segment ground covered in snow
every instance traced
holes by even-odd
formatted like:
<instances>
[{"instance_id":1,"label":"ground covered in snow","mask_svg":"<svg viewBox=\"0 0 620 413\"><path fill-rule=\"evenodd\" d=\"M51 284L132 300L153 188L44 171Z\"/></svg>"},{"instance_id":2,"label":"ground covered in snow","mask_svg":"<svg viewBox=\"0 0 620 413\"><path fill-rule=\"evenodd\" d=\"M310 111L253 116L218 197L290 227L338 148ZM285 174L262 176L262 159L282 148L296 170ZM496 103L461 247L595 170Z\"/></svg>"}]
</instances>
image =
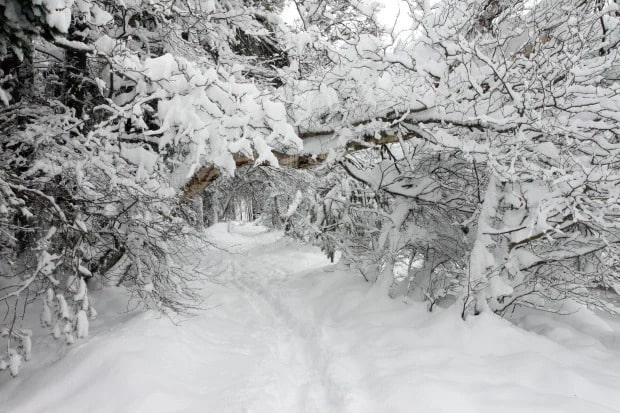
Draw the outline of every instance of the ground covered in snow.
<instances>
[{"instance_id":1,"label":"ground covered in snow","mask_svg":"<svg viewBox=\"0 0 620 413\"><path fill-rule=\"evenodd\" d=\"M463 323L456 308L440 309L428 314L422 305L392 300L351 274L332 266L317 249L298 243L253 225L223 224L208 229L208 235L219 247L205 247L197 261L213 281L205 285L208 309L177 326L153 312L116 314L105 310L124 298L114 291L106 291L94 296L101 317L91 324L91 337L69 348L44 353L41 347L56 345L46 336L34 344L33 357L16 380L0 375L0 413L71 412L267 412L271 413L320 412L559 412L620 412L620 340L616 321L602 319L584 311L565 317L536 314L515 315L514 324L490 315L477 316Z\"/></svg>"}]
</instances>

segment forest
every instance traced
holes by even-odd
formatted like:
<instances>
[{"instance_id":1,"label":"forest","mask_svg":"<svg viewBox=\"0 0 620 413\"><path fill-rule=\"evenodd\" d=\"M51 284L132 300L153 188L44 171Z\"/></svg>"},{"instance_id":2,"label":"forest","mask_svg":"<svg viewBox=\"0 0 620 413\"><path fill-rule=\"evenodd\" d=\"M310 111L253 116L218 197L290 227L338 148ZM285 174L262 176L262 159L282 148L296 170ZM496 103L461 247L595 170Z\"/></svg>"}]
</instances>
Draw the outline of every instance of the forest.
<instances>
[{"instance_id":1,"label":"forest","mask_svg":"<svg viewBox=\"0 0 620 413\"><path fill-rule=\"evenodd\" d=\"M361 0L0 0L0 371L0 375L18 376L38 352L52 352L88 341L90 324L98 317L93 292L121 288L135 309L159 312L173 321L195 315L211 304L196 284L218 272L187 265L183 258L212 244L204 235L208 227L250 221L283 234L292 242L315 246L333 263L379 291L377 300L407 301L429 313L454 310L463 324L487 316L509 319L518 309L560 315L582 308L614 318L620 311L620 2L616 0L398 0L379 2ZM382 9L397 6L406 28L380 17ZM296 14L293 21L282 18L285 10Z\"/></svg>"}]
</instances>

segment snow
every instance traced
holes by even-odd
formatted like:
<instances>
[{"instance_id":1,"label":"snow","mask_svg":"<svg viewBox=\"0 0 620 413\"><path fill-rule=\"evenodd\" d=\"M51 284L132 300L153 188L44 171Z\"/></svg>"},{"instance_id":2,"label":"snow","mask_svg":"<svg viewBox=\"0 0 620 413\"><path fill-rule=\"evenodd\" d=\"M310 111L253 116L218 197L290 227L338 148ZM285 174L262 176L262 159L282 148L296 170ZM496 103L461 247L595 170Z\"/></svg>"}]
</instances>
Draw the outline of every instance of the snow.
<instances>
[{"instance_id":1,"label":"snow","mask_svg":"<svg viewBox=\"0 0 620 413\"><path fill-rule=\"evenodd\" d=\"M35 4L42 4L47 10L46 19L47 23L50 27L55 28L62 33L67 33L71 22L71 7L73 3L73 0L44 0L35 2Z\"/></svg>"},{"instance_id":2,"label":"snow","mask_svg":"<svg viewBox=\"0 0 620 413\"><path fill-rule=\"evenodd\" d=\"M42 309L40 317L41 324L44 326L51 326L52 322L52 316L50 307L46 298L43 298ZM51 303L51 299L49 302Z\"/></svg>"},{"instance_id":3,"label":"snow","mask_svg":"<svg viewBox=\"0 0 620 413\"><path fill-rule=\"evenodd\" d=\"M74 301L80 301L84 300L87 296L87 287L85 282L83 278L81 277L80 277L77 284L78 284L77 291L74 297ZM79 268L80 273L81 273L88 276L92 276L92 275L89 270L80 265Z\"/></svg>"},{"instance_id":4,"label":"snow","mask_svg":"<svg viewBox=\"0 0 620 413\"><path fill-rule=\"evenodd\" d=\"M9 370L12 376L17 376L19 372L20 367L22 363L22 359L15 349L9 349Z\"/></svg>"},{"instance_id":5,"label":"snow","mask_svg":"<svg viewBox=\"0 0 620 413\"><path fill-rule=\"evenodd\" d=\"M303 199L303 197L302 192L298 190L295 195L294 199L293 200L289 206L287 211L285 215L286 218L290 218L297 210L299 206Z\"/></svg>"},{"instance_id":6,"label":"snow","mask_svg":"<svg viewBox=\"0 0 620 413\"><path fill-rule=\"evenodd\" d=\"M175 72L178 72L179 68L178 64L174 57L168 53L156 58L150 58L146 59L144 66L145 66L147 75L153 80L156 81L166 80L170 79Z\"/></svg>"},{"instance_id":7,"label":"snow","mask_svg":"<svg viewBox=\"0 0 620 413\"><path fill-rule=\"evenodd\" d=\"M122 144L121 147L120 155L129 162L135 165L144 167L147 171L151 172L155 167L157 163L158 159L158 154L154 152L137 145L126 144Z\"/></svg>"},{"instance_id":8,"label":"snow","mask_svg":"<svg viewBox=\"0 0 620 413\"><path fill-rule=\"evenodd\" d=\"M9 92L8 92L0 87L0 101L6 106L8 106L10 101L12 98Z\"/></svg>"},{"instance_id":9,"label":"snow","mask_svg":"<svg viewBox=\"0 0 620 413\"><path fill-rule=\"evenodd\" d=\"M32 332L29 330L21 330L21 334L22 344L24 348L24 359L28 362L31 358L31 351L32 347L31 336Z\"/></svg>"},{"instance_id":10,"label":"snow","mask_svg":"<svg viewBox=\"0 0 620 413\"><path fill-rule=\"evenodd\" d=\"M116 40L106 35L103 35L95 41L94 45L97 51L104 54L111 54L116 46Z\"/></svg>"},{"instance_id":11,"label":"snow","mask_svg":"<svg viewBox=\"0 0 620 413\"><path fill-rule=\"evenodd\" d=\"M428 313L425 306L392 299L340 266L333 266L317 249L286 238L281 234L250 223L218 224L206 230L206 237L216 245L205 247L199 256L191 257L191 263L201 265L211 281L204 284L207 309L177 325L155 312L118 313L106 310L122 308L125 298L115 288L88 293L102 314L90 324L90 337L58 352L37 352L36 346L51 346L52 338L33 335L32 361L22 363L20 377L0 376L0 410L14 413L93 412L129 411L134 412L371 412L618 412L620 404L620 341L618 321L606 320L583 310L567 316L522 312L514 315L514 324L487 312L463 322L458 305ZM88 321L80 310L77 323Z\"/></svg>"},{"instance_id":12,"label":"snow","mask_svg":"<svg viewBox=\"0 0 620 413\"><path fill-rule=\"evenodd\" d=\"M94 5L91 10L92 18L90 22L96 26L102 26L107 24L113 20L113 16L109 13L98 6Z\"/></svg>"},{"instance_id":13,"label":"snow","mask_svg":"<svg viewBox=\"0 0 620 413\"><path fill-rule=\"evenodd\" d=\"M84 338L88 337L89 333L89 323L87 313L83 310L78 310L76 317L76 332L77 338Z\"/></svg>"}]
</instances>

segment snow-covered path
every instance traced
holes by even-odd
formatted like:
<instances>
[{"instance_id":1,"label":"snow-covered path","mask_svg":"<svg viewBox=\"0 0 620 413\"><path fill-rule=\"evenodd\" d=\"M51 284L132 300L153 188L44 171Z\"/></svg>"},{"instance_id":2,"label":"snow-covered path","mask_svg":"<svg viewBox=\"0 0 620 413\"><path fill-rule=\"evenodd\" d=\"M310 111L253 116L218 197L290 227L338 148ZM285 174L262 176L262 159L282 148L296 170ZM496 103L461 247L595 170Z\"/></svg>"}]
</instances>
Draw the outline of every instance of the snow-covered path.
<instances>
[{"instance_id":1,"label":"snow-covered path","mask_svg":"<svg viewBox=\"0 0 620 413\"><path fill-rule=\"evenodd\" d=\"M217 226L208 231L224 250L208 249L200 259L202 267L217 277L206 287L210 309L176 327L153 312L127 315L105 314L92 324L92 337L70 349L64 360L37 359L37 352L16 380L0 379L0 413L75 412L219 412L285 413L320 412L352 413L365 412L620 412L620 357L618 333L606 323L589 316L559 319L534 316L523 317L518 323L538 333L526 331L493 316L481 316L464 323L454 310L440 310L429 315L421 305L407 305L398 300L391 300L347 272L337 271L317 250L250 225ZM119 297L99 296L99 304L104 307Z\"/></svg>"},{"instance_id":2,"label":"snow-covered path","mask_svg":"<svg viewBox=\"0 0 620 413\"><path fill-rule=\"evenodd\" d=\"M210 309L176 326L152 313L130 316L112 316L93 323L94 337L78 346L63 360L45 367L38 374L33 371L37 358L25 368L18 379L4 382L0 388L0 412L65 412L69 411L140 412L204 411L211 412L337 412L339 400L334 390L338 388L328 381L318 367L321 355L317 332L298 324L293 311L286 309L276 296L280 284L330 263L317 250L279 239L282 235L267 233L264 229L251 226L230 228L224 225L214 230L213 237L224 250L212 249L199 258L203 266L214 275L214 282L206 287ZM108 300L117 301L118 297L101 297L106 306L112 307ZM113 323L127 317L120 328L112 328Z\"/></svg>"},{"instance_id":3,"label":"snow-covered path","mask_svg":"<svg viewBox=\"0 0 620 413\"><path fill-rule=\"evenodd\" d=\"M293 310L286 307L276 295L285 279L296 276L290 268L284 269L280 260L271 259L278 251L265 251L254 256L260 264L246 262L234 259L230 261L231 278L228 282L250 308L246 315L252 326L252 342L256 344L253 350L258 351L262 358L244 380L240 390L225 408L231 411L332 412L338 412L338 399L334 397L335 384L328 381L320 368L322 351L320 340L320 332L312 326L305 326L296 318ZM291 255L283 262L293 266L300 262L298 257L288 251L280 251L279 257Z\"/></svg>"}]
</instances>

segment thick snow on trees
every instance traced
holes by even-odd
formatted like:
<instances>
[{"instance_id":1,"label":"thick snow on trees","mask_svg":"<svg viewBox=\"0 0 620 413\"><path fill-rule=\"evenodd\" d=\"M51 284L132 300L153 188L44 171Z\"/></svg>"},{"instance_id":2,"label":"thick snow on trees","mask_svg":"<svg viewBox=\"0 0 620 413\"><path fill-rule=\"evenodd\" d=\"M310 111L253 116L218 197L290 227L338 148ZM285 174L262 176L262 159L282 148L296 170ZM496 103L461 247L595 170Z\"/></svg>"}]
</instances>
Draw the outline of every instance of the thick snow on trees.
<instances>
[{"instance_id":1,"label":"thick snow on trees","mask_svg":"<svg viewBox=\"0 0 620 413\"><path fill-rule=\"evenodd\" d=\"M175 262L195 234L189 224L196 215L181 202L180 190L200 166L213 165L231 175L235 170L234 154L257 156L257 161L278 165L270 149L297 151L302 145L287 117L285 105L262 90L277 80L276 68L286 63L286 53L278 47L275 30L278 26L277 2L266 7L242 2L205 2L180 5L173 2L7 2L0 5L2 26L0 41L1 140L0 207L0 300L3 306L2 336L8 350L2 357L2 366L17 374L20 358L30 358L30 334L21 321L25 312L42 310L41 323L69 344L88 335L88 321L97 313L88 301L88 290L106 284L123 285L144 304L174 315L196 308L198 299L190 285L196 275Z\"/></svg>"},{"instance_id":2,"label":"thick snow on trees","mask_svg":"<svg viewBox=\"0 0 620 413\"><path fill-rule=\"evenodd\" d=\"M23 323L29 312L41 312L41 325L69 344L86 337L97 313L89 300L89 290L121 285L142 304L175 316L200 307L195 281L202 276L181 263L184 252L200 244L202 224L241 218L261 222L319 247L390 297L406 297L425 303L427 310L454 305L465 318L487 312L504 316L521 306L560 313L578 304L617 314L614 298L620 291L620 80L620 13L617 1L547 0L543 1L459 0L401 2L411 24L399 34L378 19L380 6L370 1L292 1L299 18L296 27L285 25L279 17L284 1L208 0L194 2L81 0L73 2L4 0L0 5L0 317L3 344L0 366L16 376L22 363L32 356L32 327Z\"/></svg>"},{"instance_id":3,"label":"thick snow on trees","mask_svg":"<svg viewBox=\"0 0 620 413\"><path fill-rule=\"evenodd\" d=\"M618 240L618 107L618 21L616 4L563 1L523 2L445 2L413 11L414 28L408 37L386 46L382 37L362 33L355 42L343 41L326 46L331 65L318 69L316 74L291 82L288 96L294 97L293 115L302 129L332 133L342 149L340 163L351 178L361 183L376 197L371 208L346 188L349 213L341 222L343 245L362 232L367 233L359 244L375 251L373 279L387 277L386 286L401 291L391 266L404 255L414 262L403 281L414 286L428 300L446 292L444 280L434 289L434 279L443 280L446 272L459 286L457 296L464 299L464 315L490 309L501 314L517 303L548 309L556 308L554 303L568 297L609 309L596 290L618 289L617 257ZM393 137L397 144L387 145L374 156L351 151L352 141L366 147L384 137ZM353 265L360 265L358 248L349 253Z\"/></svg>"}]
</instances>

